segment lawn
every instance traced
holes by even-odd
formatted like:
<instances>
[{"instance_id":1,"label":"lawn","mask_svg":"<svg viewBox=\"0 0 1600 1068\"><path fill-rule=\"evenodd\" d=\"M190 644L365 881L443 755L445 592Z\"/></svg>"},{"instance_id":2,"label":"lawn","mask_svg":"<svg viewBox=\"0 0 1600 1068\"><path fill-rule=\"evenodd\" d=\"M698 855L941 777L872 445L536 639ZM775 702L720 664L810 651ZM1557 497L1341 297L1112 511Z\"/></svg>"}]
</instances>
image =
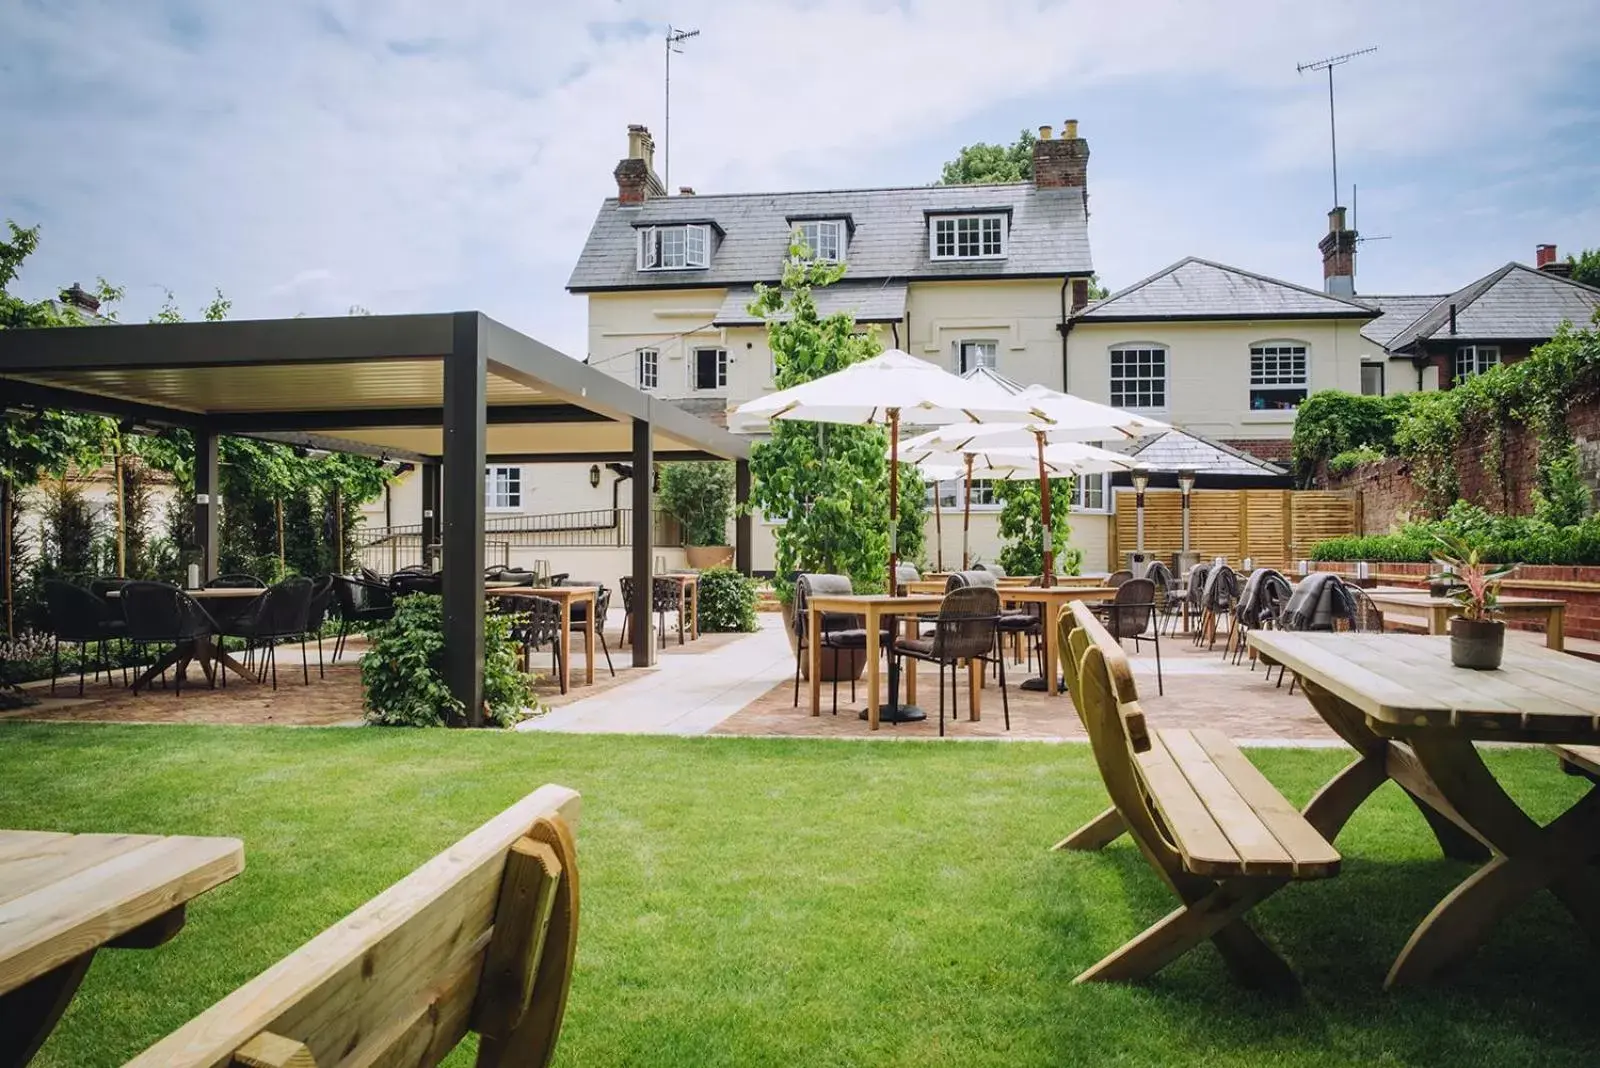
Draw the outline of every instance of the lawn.
<instances>
[{"instance_id":1,"label":"lawn","mask_svg":"<svg viewBox=\"0 0 1600 1068\"><path fill-rule=\"evenodd\" d=\"M1551 899L1541 898L1505 925L1463 976L1430 989L1383 993L1380 980L1411 928L1467 870L1440 858L1415 810L1390 786L1356 817L1340 840L1347 862L1339 879L1285 890L1255 914L1305 981L1299 998L1254 996L1235 987L1208 946L1141 986L1071 985L1071 977L1166 911L1172 902L1126 840L1100 854L1052 854L1047 846L1103 806L1103 794L1084 746L1025 743L895 744L809 741L509 735L441 731L12 725L0 727L0 827L230 835L246 841L246 874L193 904L187 931L156 952L103 952L38 1065L80 1068L118 1064L383 888L506 804L548 780L574 786L585 795L579 838L584 894L578 971L557 1062L563 1065L1451 1065L1594 1065L1600 1058L1595 953ZM1542 752L1504 752L1492 761L1538 818L1549 818L1581 790ZM1252 755L1293 800L1303 800L1347 758L1337 751L1263 750Z\"/></svg>"}]
</instances>

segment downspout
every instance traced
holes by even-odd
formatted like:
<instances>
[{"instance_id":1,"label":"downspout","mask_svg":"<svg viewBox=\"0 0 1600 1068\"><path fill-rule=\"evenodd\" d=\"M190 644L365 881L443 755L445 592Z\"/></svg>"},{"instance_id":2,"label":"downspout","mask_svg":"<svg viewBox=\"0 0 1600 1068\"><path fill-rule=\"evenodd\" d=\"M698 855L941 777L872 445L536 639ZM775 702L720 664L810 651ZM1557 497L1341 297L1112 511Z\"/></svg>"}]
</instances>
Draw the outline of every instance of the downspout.
<instances>
[{"instance_id":1,"label":"downspout","mask_svg":"<svg viewBox=\"0 0 1600 1068\"><path fill-rule=\"evenodd\" d=\"M1060 321L1058 328L1061 335L1061 343L1062 393L1069 393L1068 354L1068 337L1072 328L1072 322L1068 314L1068 290L1073 279L1069 276L1064 276L1060 294Z\"/></svg>"}]
</instances>

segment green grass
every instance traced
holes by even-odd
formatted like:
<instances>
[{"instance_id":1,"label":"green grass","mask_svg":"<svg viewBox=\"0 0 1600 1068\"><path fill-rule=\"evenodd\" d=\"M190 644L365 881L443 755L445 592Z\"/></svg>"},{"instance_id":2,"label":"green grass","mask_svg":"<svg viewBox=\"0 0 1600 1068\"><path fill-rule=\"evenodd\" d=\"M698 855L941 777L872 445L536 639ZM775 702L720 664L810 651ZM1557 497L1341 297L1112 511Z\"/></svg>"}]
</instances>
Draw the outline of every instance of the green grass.
<instances>
[{"instance_id":1,"label":"green grass","mask_svg":"<svg viewBox=\"0 0 1600 1068\"><path fill-rule=\"evenodd\" d=\"M193 904L187 931L155 952L103 952L38 1065L85 1067L119 1064L537 785L556 780L584 793L579 839L584 893L578 969L558 1061L564 1065L1494 1065L1593 1065L1600 1056L1595 955L1566 915L1545 896L1518 912L1459 978L1428 989L1383 993L1380 980L1412 927L1468 870L1441 858L1410 803L1387 786L1344 832L1345 873L1327 882L1289 888L1256 911L1257 922L1304 979L1302 996L1284 1001L1237 989L1208 945L1143 985L1071 985L1071 978L1166 911L1172 902L1126 839L1101 854L1051 854L1047 846L1103 806L1103 794L1085 747L1023 743L892 744L809 741L493 735L461 732L8 725L0 728L0 827L238 835L246 842L247 872ZM1497 752L1492 762L1537 818L1550 818L1580 792L1544 752ZM1337 751L1260 751L1255 759L1297 803L1347 759Z\"/></svg>"}]
</instances>

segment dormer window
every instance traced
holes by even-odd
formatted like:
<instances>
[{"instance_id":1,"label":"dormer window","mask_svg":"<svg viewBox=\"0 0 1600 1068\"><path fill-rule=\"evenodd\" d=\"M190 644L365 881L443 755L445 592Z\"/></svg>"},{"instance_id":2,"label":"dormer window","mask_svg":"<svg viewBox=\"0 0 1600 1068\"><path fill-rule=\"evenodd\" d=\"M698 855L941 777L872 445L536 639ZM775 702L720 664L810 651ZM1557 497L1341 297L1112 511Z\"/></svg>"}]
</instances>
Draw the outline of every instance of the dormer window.
<instances>
[{"instance_id":1,"label":"dormer window","mask_svg":"<svg viewBox=\"0 0 1600 1068\"><path fill-rule=\"evenodd\" d=\"M846 242L846 226L844 220L812 220L797 223L795 229L800 240L809 250L809 260L813 262L838 262L843 259Z\"/></svg>"},{"instance_id":2,"label":"dormer window","mask_svg":"<svg viewBox=\"0 0 1600 1068\"><path fill-rule=\"evenodd\" d=\"M1005 214L933 215L930 220L929 238L930 258L937 260L1003 258L1006 254L1007 220Z\"/></svg>"},{"instance_id":3,"label":"dormer window","mask_svg":"<svg viewBox=\"0 0 1600 1068\"><path fill-rule=\"evenodd\" d=\"M710 227L705 224L676 225L643 227L639 231L638 267L642 270L667 270L705 268L709 265L710 247Z\"/></svg>"}]
</instances>

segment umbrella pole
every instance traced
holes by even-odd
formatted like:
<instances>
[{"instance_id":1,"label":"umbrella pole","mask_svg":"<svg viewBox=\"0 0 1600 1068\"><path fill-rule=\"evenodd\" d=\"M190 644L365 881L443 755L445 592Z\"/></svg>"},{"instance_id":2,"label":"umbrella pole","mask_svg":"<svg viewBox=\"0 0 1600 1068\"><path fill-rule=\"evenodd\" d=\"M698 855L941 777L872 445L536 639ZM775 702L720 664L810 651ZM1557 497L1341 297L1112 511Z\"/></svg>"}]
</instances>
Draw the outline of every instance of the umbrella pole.
<instances>
[{"instance_id":1,"label":"umbrella pole","mask_svg":"<svg viewBox=\"0 0 1600 1068\"><path fill-rule=\"evenodd\" d=\"M889 513L890 519L889 542L888 581L886 592L893 597L897 591L898 540L898 489L899 485L898 464L899 408L888 408L891 444L890 456L891 464L889 475Z\"/></svg>"},{"instance_id":2,"label":"umbrella pole","mask_svg":"<svg viewBox=\"0 0 1600 1068\"><path fill-rule=\"evenodd\" d=\"M962 570L970 570L969 545L970 515L973 455L969 452L965 457L966 475L964 486L964 506L962 544Z\"/></svg>"},{"instance_id":3,"label":"umbrella pole","mask_svg":"<svg viewBox=\"0 0 1600 1068\"><path fill-rule=\"evenodd\" d=\"M936 536L936 571L943 572L942 551L942 528L941 483L936 479L935 484L935 514Z\"/></svg>"},{"instance_id":4,"label":"umbrella pole","mask_svg":"<svg viewBox=\"0 0 1600 1068\"><path fill-rule=\"evenodd\" d=\"M1041 496L1041 502L1043 533L1043 563L1042 586L1049 587L1054 584L1054 563L1050 487L1044 460L1045 436L1043 431L1035 431L1036 438Z\"/></svg>"}]
</instances>

